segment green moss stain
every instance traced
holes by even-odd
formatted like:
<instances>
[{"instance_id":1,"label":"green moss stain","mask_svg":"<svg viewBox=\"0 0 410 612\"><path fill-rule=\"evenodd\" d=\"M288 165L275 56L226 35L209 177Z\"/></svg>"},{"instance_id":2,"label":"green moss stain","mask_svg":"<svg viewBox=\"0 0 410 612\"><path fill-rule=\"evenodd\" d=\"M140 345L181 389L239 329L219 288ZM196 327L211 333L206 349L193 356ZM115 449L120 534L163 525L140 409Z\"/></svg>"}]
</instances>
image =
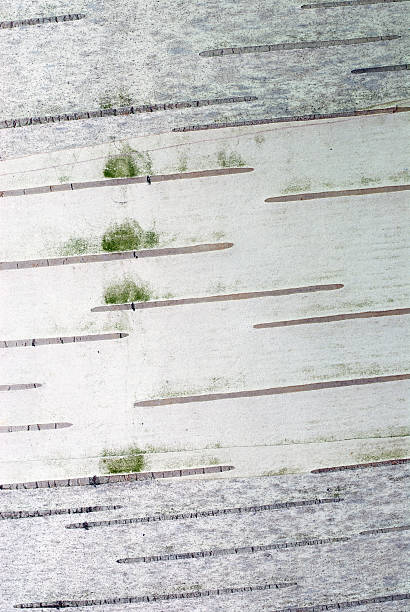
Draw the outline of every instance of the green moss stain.
<instances>
[{"instance_id":1,"label":"green moss stain","mask_svg":"<svg viewBox=\"0 0 410 612\"><path fill-rule=\"evenodd\" d=\"M159 237L158 233L153 230L148 230L150 231L146 231L144 237L143 242L143 246L146 248L152 248L158 245L159 243Z\"/></svg>"},{"instance_id":2,"label":"green moss stain","mask_svg":"<svg viewBox=\"0 0 410 612\"><path fill-rule=\"evenodd\" d=\"M364 186L366 186L374 184L380 184L381 180L380 178L376 177L373 178L369 177L364 177L364 176L360 178L360 184Z\"/></svg>"},{"instance_id":3,"label":"green moss stain","mask_svg":"<svg viewBox=\"0 0 410 612\"><path fill-rule=\"evenodd\" d=\"M93 250L93 242L87 239L80 237L72 237L67 241L63 244L59 250L60 255L65 256L70 256L84 254L88 253Z\"/></svg>"},{"instance_id":4,"label":"green moss stain","mask_svg":"<svg viewBox=\"0 0 410 612\"><path fill-rule=\"evenodd\" d=\"M311 181L307 179L303 179L303 180L291 182L289 185L282 190L282 194L289 194L301 192L309 192L311 189Z\"/></svg>"},{"instance_id":5,"label":"green moss stain","mask_svg":"<svg viewBox=\"0 0 410 612\"><path fill-rule=\"evenodd\" d=\"M122 178L138 176L145 174L149 175L152 174L153 170L152 160L148 152L140 152L133 149L127 145L124 145L120 153L109 155L103 173L106 178Z\"/></svg>"},{"instance_id":6,"label":"green moss stain","mask_svg":"<svg viewBox=\"0 0 410 612\"><path fill-rule=\"evenodd\" d=\"M128 154L124 154L120 156L110 156L107 161L103 173L106 178L118 178L133 177L139 175L138 169L136 165L132 156Z\"/></svg>"},{"instance_id":7,"label":"green moss stain","mask_svg":"<svg viewBox=\"0 0 410 612\"><path fill-rule=\"evenodd\" d=\"M410 170L406 168L406 169L396 173L389 176L389 180L395 183L401 183L401 182L405 183L410 181Z\"/></svg>"},{"instance_id":8,"label":"green moss stain","mask_svg":"<svg viewBox=\"0 0 410 612\"><path fill-rule=\"evenodd\" d=\"M137 285L132 279L125 277L121 281L112 284L107 287L104 292L104 300L106 304L117 304L130 302L147 301L151 299L152 294L147 285L141 284Z\"/></svg>"},{"instance_id":9,"label":"green moss stain","mask_svg":"<svg viewBox=\"0 0 410 612\"><path fill-rule=\"evenodd\" d=\"M207 459L208 464L211 465L217 465L221 463L221 462L218 457L211 457Z\"/></svg>"},{"instance_id":10,"label":"green moss stain","mask_svg":"<svg viewBox=\"0 0 410 612\"><path fill-rule=\"evenodd\" d=\"M128 449L116 451L108 450L103 451L103 458L100 463L101 469L108 473L113 474L125 472L141 472L146 466L146 459L144 456L145 451L143 451L137 447L129 447ZM124 455L120 457L117 455Z\"/></svg>"},{"instance_id":11,"label":"green moss stain","mask_svg":"<svg viewBox=\"0 0 410 612\"><path fill-rule=\"evenodd\" d=\"M297 468L292 468L284 467L277 470L273 470L265 472L260 475L265 476L277 476L295 474L299 473L301 470Z\"/></svg>"},{"instance_id":12,"label":"green moss stain","mask_svg":"<svg viewBox=\"0 0 410 612\"><path fill-rule=\"evenodd\" d=\"M151 248L159 244L159 236L155 231L151 230L146 232L141 227L135 220L127 219L124 222L112 225L107 229L102 238L101 245L103 251L115 251L136 250L140 248Z\"/></svg>"},{"instance_id":13,"label":"green moss stain","mask_svg":"<svg viewBox=\"0 0 410 612\"><path fill-rule=\"evenodd\" d=\"M217 155L217 159L218 165L224 168L233 167L242 167L246 165L245 161L241 157L238 153L232 152L228 154L225 150L220 150Z\"/></svg>"},{"instance_id":14,"label":"green moss stain","mask_svg":"<svg viewBox=\"0 0 410 612\"><path fill-rule=\"evenodd\" d=\"M355 455L355 461L358 463L367 463L388 460L392 460L401 458L405 458L409 456L409 448L398 446L395 448L372 453L360 454Z\"/></svg>"},{"instance_id":15,"label":"green moss stain","mask_svg":"<svg viewBox=\"0 0 410 612\"><path fill-rule=\"evenodd\" d=\"M115 93L111 92L106 92L100 96L99 105L101 109L109 109L115 107L124 107L132 105L132 97L126 90L121 90Z\"/></svg>"},{"instance_id":16,"label":"green moss stain","mask_svg":"<svg viewBox=\"0 0 410 612\"><path fill-rule=\"evenodd\" d=\"M233 387L238 388L242 387L245 383L245 377L242 373L234 380L219 376L212 377L206 385L199 387L182 387L177 388L171 387L169 381L165 381L165 384L156 393L151 394L151 398L163 398L184 396L202 394L220 391L224 390L228 390Z\"/></svg>"},{"instance_id":17,"label":"green moss stain","mask_svg":"<svg viewBox=\"0 0 410 612\"><path fill-rule=\"evenodd\" d=\"M186 172L188 168L188 159L186 154L181 154L178 159L177 171L181 173Z\"/></svg>"},{"instance_id":18,"label":"green moss stain","mask_svg":"<svg viewBox=\"0 0 410 612\"><path fill-rule=\"evenodd\" d=\"M70 181L70 177L67 175L62 175L57 178L59 179L57 179L60 184L67 183Z\"/></svg>"}]
</instances>

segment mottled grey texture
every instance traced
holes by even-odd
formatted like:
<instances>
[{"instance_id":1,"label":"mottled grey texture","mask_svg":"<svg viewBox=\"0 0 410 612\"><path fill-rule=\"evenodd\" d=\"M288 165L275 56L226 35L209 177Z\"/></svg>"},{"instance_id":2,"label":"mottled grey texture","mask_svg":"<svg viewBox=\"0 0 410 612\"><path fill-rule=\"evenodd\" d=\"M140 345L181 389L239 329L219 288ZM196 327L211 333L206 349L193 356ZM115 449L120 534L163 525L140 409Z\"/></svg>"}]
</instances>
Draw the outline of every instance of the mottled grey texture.
<instances>
[{"instance_id":1,"label":"mottled grey texture","mask_svg":"<svg viewBox=\"0 0 410 612\"><path fill-rule=\"evenodd\" d=\"M133 105L156 105L176 101L244 96L256 96L258 101L125 117L108 117L104 120L90 119L58 125L28 126L18 140L10 133L3 135L0 156L8 156L107 141L112 137L126 138L130 135L165 132L184 125L319 113L364 108L408 97L409 77L405 71L358 77L351 74L352 69L368 66L408 63L408 17L407 2L383 3L329 10L300 10L301 0L267 0L256 5L243 0L191 3L186 1L140 2L136 5L128 0L106 3L99 0L78 0L75 8L88 16L84 19L62 25L52 23L30 28L15 28L1 33L8 38L3 53L3 90L0 119L69 113L79 110L98 109L105 95L116 106L115 100L122 91ZM401 36L400 39L328 48L283 50L271 53L205 58L198 57L200 52L207 49L325 41L378 36ZM27 0L17 4L5 1L1 10L2 19L9 20L40 16Z\"/></svg>"},{"instance_id":2,"label":"mottled grey texture","mask_svg":"<svg viewBox=\"0 0 410 612\"><path fill-rule=\"evenodd\" d=\"M341 503L289 508L268 512L241 515L235 514L135 525L125 525L89 530L65 530L70 518L63 516L47 516L19 521L0 521L0 538L8 544L2 550L3 577L0 611L10 612L15 604L64 600L88 600L187 592L289 582L298 582L296 587L256 592L243 592L177 601L149 603L151 612L212 612L229 610L255 612L369 599L409 592L406 577L405 532L392 531L371 535L358 535L365 530L404 526L408 507L404 485L410 473L406 464L351 472L315 475L311 474L249 479L172 481L159 481L31 491L17 490L0 492L0 511L22 508L26 510L76 507L85 504L123 505L121 509L98 513L104 518L171 513L300 500L310 497L342 496ZM288 542L306 539L324 539L349 536L349 541L215 557L159 561L154 564L118 564L116 559L134 556L172 555L178 552ZM405 612L408 608L404 601L355 604L357 612ZM93 605L95 612L135 610L147 611L147 603Z\"/></svg>"}]
</instances>

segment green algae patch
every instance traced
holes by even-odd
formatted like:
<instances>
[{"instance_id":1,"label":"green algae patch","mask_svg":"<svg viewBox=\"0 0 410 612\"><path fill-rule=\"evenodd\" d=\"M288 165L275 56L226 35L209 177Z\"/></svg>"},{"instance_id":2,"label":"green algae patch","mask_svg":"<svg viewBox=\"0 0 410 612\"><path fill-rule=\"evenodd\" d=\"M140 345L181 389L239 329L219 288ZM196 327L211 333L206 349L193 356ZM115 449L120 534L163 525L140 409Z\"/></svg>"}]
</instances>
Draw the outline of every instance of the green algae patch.
<instances>
[{"instance_id":1,"label":"green algae patch","mask_svg":"<svg viewBox=\"0 0 410 612\"><path fill-rule=\"evenodd\" d=\"M112 225L107 229L102 238L101 245L102 249L109 252L118 251L136 250L140 248L151 248L158 245L159 241L159 236L154 230L144 231L138 223L131 219L126 219L124 222Z\"/></svg>"},{"instance_id":2,"label":"green algae patch","mask_svg":"<svg viewBox=\"0 0 410 612\"><path fill-rule=\"evenodd\" d=\"M109 109L115 107L124 107L131 106L132 102L132 98L128 91L122 90L116 93L106 92L101 96L99 101L99 105L101 109Z\"/></svg>"},{"instance_id":3,"label":"green algae patch","mask_svg":"<svg viewBox=\"0 0 410 612\"><path fill-rule=\"evenodd\" d=\"M388 460L392 460L409 457L409 448L403 447L395 447L395 448L378 452L365 454L360 454L355 457L355 461L359 463L369 463Z\"/></svg>"},{"instance_id":4,"label":"green algae patch","mask_svg":"<svg viewBox=\"0 0 410 612\"><path fill-rule=\"evenodd\" d=\"M311 188L311 182L308 180L303 180L299 182L297 181L292 182L281 191L282 194L289 194L301 192L308 192Z\"/></svg>"},{"instance_id":5,"label":"green algae patch","mask_svg":"<svg viewBox=\"0 0 410 612\"><path fill-rule=\"evenodd\" d=\"M391 175L387 178L392 181L395 182L399 182L403 181L405 183L409 181L410 181L410 171L407 169L401 171Z\"/></svg>"},{"instance_id":6,"label":"green algae patch","mask_svg":"<svg viewBox=\"0 0 410 612\"><path fill-rule=\"evenodd\" d=\"M148 175L152 174L153 170L152 161L149 152L138 152L127 145L124 146L119 154L112 154L108 156L103 173L106 178L122 178L133 177L145 174Z\"/></svg>"},{"instance_id":7,"label":"green algae patch","mask_svg":"<svg viewBox=\"0 0 410 612\"><path fill-rule=\"evenodd\" d=\"M88 240L84 238L78 237L73 237L66 241L59 250L59 254L63 256L69 256L85 254L90 252L93 248L93 244Z\"/></svg>"},{"instance_id":8,"label":"green algae patch","mask_svg":"<svg viewBox=\"0 0 410 612\"><path fill-rule=\"evenodd\" d=\"M159 235L154 230L144 231L143 246L146 248L152 248L158 245L159 243Z\"/></svg>"},{"instance_id":9,"label":"green algae patch","mask_svg":"<svg viewBox=\"0 0 410 612\"><path fill-rule=\"evenodd\" d=\"M110 285L105 289L104 296L104 300L106 304L118 304L123 303L147 301L151 299L152 295L149 289L146 285L137 285L131 278L124 278L123 280Z\"/></svg>"},{"instance_id":10,"label":"green algae patch","mask_svg":"<svg viewBox=\"0 0 410 612\"><path fill-rule=\"evenodd\" d=\"M131 155L123 155L119 156L110 156L107 161L103 173L106 178L120 178L133 177L139 175L138 169Z\"/></svg>"},{"instance_id":11,"label":"green algae patch","mask_svg":"<svg viewBox=\"0 0 410 612\"><path fill-rule=\"evenodd\" d=\"M146 466L146 460L144 456L145 451L143 451L137 447L129 447L128 449L120 451L107 450L103 451L103 458L100 463L101 469L110 474L114 474L126 472L132 472L134 473L142 471Z\"/></svg>"},{"instance_id":12,"label":"green algae patch","mask_svg":"<svg viewBox=\"0 0 410 612\"><path fill-rule=\"evenodd\" d=\"M177 171L181 173L186 172L188 168L188 159L186 154L183 154L179 156L178 160Z\"/></svg>"},{"instance_id":13,"label":"green algae patch","mask_svg":"<svg viewBox=\"0 0 410 612\"><path fill-rule=\"evenodd\" d=\"M362 176L360 180L361 185L366 186L374 184L379 184L382 182L380 178L376 177L372 178L370 177L366 177Z\"/></svg>"},{"instance_id":14,"label":"green algae patch","mask_svg":"<svg viewBox=\"0 0 410 612\"><path fill-rule=\"evenodd\" d=\"M276 471L274 470L268 471L261 474L263 476L275 476L290 475L300 473L301 470L294 468L283 467Z\"/></svg>"},{"instance_id":15,"label":"green algae patch","mask_svg":"<svg viewBox=\"0 0 410 612\"><path fill-rule=\"evenodd\" d=\"M242 159L240 155L232 151L229 155L225 150L218 151L217 158L218 163L222 168L237 167L242 167L246 165L246 162Z\"/></svg>"}]
</instances>

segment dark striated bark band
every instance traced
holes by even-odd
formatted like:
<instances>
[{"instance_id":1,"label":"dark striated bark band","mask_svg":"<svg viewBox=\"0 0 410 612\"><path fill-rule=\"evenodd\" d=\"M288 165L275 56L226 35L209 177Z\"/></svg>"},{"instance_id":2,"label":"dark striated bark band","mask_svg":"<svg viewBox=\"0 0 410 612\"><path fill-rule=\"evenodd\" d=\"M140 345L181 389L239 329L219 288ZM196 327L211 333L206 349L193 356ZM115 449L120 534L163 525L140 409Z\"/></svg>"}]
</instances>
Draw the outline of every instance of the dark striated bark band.
<instances>
[{"instance_id":1,"label":"dark striated bark band","mask_svg":"<svg viewBox=\"0 0 410 612\"><path fill-rule=\"evenodd\" d=\"M120 116L136 114L187 108L192 108L214 105L218 105L256 101L258 97L252 96L235 96L224 98L194 100L171 103L137 106L130 106L114 108L85 111L78 111L51 116L45 116L11 119L0 121L0 129L12 128L53 123L59 123L67 121L114 116Z\"/></svg>"},{"instance_id":2,"label":"dark striated bark band","mask_svg":"<svg viewBox=\"0 0 410 612\"><path fill-rule=\"evenodd\" d=\"M36 481L19 483L0 484L0 490L27 489L51 488L60 487L83 486L94 486L108 484L150 480L157 479L179 477L223 472L233 470L235 466L229 465L211 466L153 472L143 472L105 475L64 479Z\"/></svg>"},{"instance_id":3,"label":"dark striated bark band","mask_svg":"<svg viewBox=\"0 0 410 612\"><path fill-rule=\"evenodd\" d=\"M79 336L59 337L29 339L7 340L0 340L0 348L32 347L48 345L59 345L71 343L112 340L128 337L129 333L119 332L113 332L115 333L95 334L85 335Z\"/></svg>"},{"instance_id":4,"label":"dark striated bark band","mask_svg":"<svg viewBox=\"0 0 410 612\"><path fill-rule=\"evenodd\" d=\"M294 122L300 122L331 119L338 118L348 118L364 116L368 116L382 114L389 114L401 112L410 112L410 107L397 105L392 107L381 108L365 110L348 110L332 113L316 113L308 115L290 116L271 118L232 121L209 124L199 124L173 128L174 132L196 131L223 128L247 126Z\"/></svg>"},{"instance_id":5,"label":"dark striated bark band","mask_svg":"<svg viewBox=\"0 0 410 612\"><path fill-rule=\"evenodd\" d=\"M309 9L316 8L320 9L327 8L333 8L347 6L356 6L376 4L383 4L399 2L408 1L410 0L333 0L335 1L319 2L309 4L305 4L300 7L303 9Z\"/></svg>"},{"instance_id":6,"label":"dark striated bark band","mask_svg":"<svg viewBox=\"0 0 410 612\"><path fill-rule=\"evenodd\" d=\"M368 468L399 465L405 464L410 462L410 458L397 458L399 459L394 459L382 461L378 461L365 463L337 466L322 468L318 468L310 471L316 474L334 472L348 470L364 469ZM407 377L410 378L410 376Z\"/></svg>"},{"instance_id":7,"label":"dark striated bark band","mask_svg":"<svg viewBox=\"0 0 410 612\"><path fill-rule=\"evenodd\" d=\"M299 201L326 198L367 195L383 193L396 192L410 190L410 184L403 185L395 185L367 188L320 192L313 192L276 196L265 199L265 202L278 202Z\"/></svg>"},{"instance_id":8,"label":"dark striated bark band","mask_svg":"<svg viewBox=\"0 0 410 612\"><path fill-rule=\"evenodd\" d=\"M119 563L145 563L161 561L180 560L223 556L232 554L253 553L263 552L273 550L291 549L297 547L320 545L331 543L344 542L349 541L350 537L333 537L335 538L314 539L291 542L285 542L270 544L228 548L226 549L216 549L203 551L157 555L141 557L131 557L116 560Z\"/></svg>"},{"instance_id":9,"label":"dark striated bark band","mask_svg":"<svg viewBox=\"0 0 410 612\"><path fill-rule=\"evenodd\" d=\"M177 404L182 404L194 402L203 402L236 398L242 398L266 396L279 394L312 391L350 386L401 381L410 379L410 374L404 374L381 376L365 378L342 380L337 380L271 388L236 392L213 393L209 394L186 396L173 397L139 401L134 403L134 407L146 407Z\"/></svg>"},{"instance_id":10,"label":"dark striated bark band","mask_svg":"<svg viewBox=\"0 0 410 612\"><path fill-rule=\"evenodd\" d=\"M142 603L151 603L161 601L193 599L212 596L261 591L297 586L297 582L289 582L287 583L279 583L240 587L224 588L200 591L194 591L182 593L159 594L144 596L136 596L87 600L60 600L52 602L41 602L21 604L16 604L14 608L63 608L113 604ZM351 608L371 604L375 604L396 601L401 601L410 599L410 593L400 593L398 594L391 594L362 599L311 605L305 607L301 606L273 610L272 612L321 612L328 610Z\"/></svg>"},{"instance_id":11,"label":"dark striated bark band","mask_svg":"<svg viewBox=\"0 0 410 612\"><path fill-rule=\"evenodd\" d=\"M117 311L120 310L136 310L152 308L203 303L244 300L249 299L267 297L272 297L320 291L335 290L343 288L344 284L329 284L325 285L316 285L293 288L275 290L215 295L196 298L188 298L165 300L155 300L143 302L137 302L99 306L91 309L92 312Z\"/></svg>"},{"instance_id":12,"label":"dark striated bark band","mask_svg":"<svg viewBox=\"0 0 410 612\"><path fill-rule=\"evenodd\" d=\"M19 384L0 385L0 391L9 391L22 390L33 389L41 387L43 385L40 383L21 383Z\"/></svg>"},{"instance_id":13,"label":"dark striated bark band","mask_svg":"<svg viewBox=\"0 0 410 612\"><path fill-rule=\"evenodd\" d=\"M376 72L390 72L406 70L410 70L410 64L403 64L399 65L391 65L385 66L371 67L356 69L354 69L350 72L353 74L378 73Z\"/></svg>"},{"instance_id":14,"label":"dark striated bark band","mask_svg":"<svg viewBox=\"0 0 410 612\"><path fill-rule=\"evenodd\" d=\"M316 41L306 41L272 44L225 48L220 48L203 51L198 54L203 57L217 57L253 53L270 52L284 50L311 49L331 47L338 46L363 44L377 42L395 40L402 37L398 35L387 35L383 36L361 37L347 39L330 40Z\"/></svg>"},{"instance_id":15,"label":"dark striated bark band","mask_svg":"<svg viewBox=\"0 0 410 612\"><path fill-rule=\"evenodd\" d=\"M23 425L0 426L0 433L24 432L29 431L53 430L70 427L74 424L66 422L54 422L52 423L46 423Z\"/></svg>"},{"instance_id":16,"label":"dark striated bark band","mask_svg":"<svg viewBox=\"0 0 410 612\"><path fill-rule=\"evenodd\" d=\"M234 243L226 242L224 243L212 243L202 244L185 247L176 247L152 249L146 249L135 251L108 252L96 254L49 258L30 260L12 261L0 262L0 271L47 267L65 265L94 263L151 257L168 256L190 254L207 252L223 250L232 247Z\"/></svg>"},{"instance_id":17,"label":"dark striated bark band","mask_svg":"<svg viewBox=\"0 0 410 612\"><path fill-rule=\"evenodd\" d=\"M32 18L26 19L0 22L0 29L10 29L22 26L36 25L40 25L48 23L57 23L75 21L85 18L87 16L84 14L66 14L62 15L47 17Z\"/></svg>"},{"instance_id":18,"label":"dark striated bark band","mask_svg":"<svg viewBox=\"0 0 410 612\"><path fill-rule=\"evenodd\" d=\"M261 329L285 327L289 326L311 324L316 324L334 322L356 319L384 317L410 315L410 308L404 308L402 309L397 309L381 311L368 311L353 313L349 313L299 319L272 322L257 324L253 326L256 329Z\"/></svg>"},{"instance_id":19,"label":"dark striated bark band","mask_svg":"<svg viewBox=\"0 0 410 612\"><path fill-rule=\"evenodd\" d=\"M267 584L252 586L224 588L201 591L189 591L182 593L160 594L141 596L117 597L112 597L104 599L82 600L62 600L51 602L41 602L25 604L16 604L14 608L61 608L116 604L141 603L149 603L161 601L195 599L201 597L259 591L284 588L298 585L295 581L294 582L281 583Z\"/></svg>"},{"instance_id":20,"label":"dark striated bark band","mask_svg":"<svg viewBox=\"0 0 410 612\"><path fill-rule=\"evenodd\" d=\"M277 510L301 507L320 506L331 503L339 503L343 501L343 498L328 498L281 502L277 502L272 504L266 504L258 506L253 506L229 508L220 508L202 511L198 511L168 515L159 515L108 520L104 521L96 521L84 523L74 523L66 526L67 529L83 528L88 529L93 527L106 526L137 524L153 522L175 520L194 519L212 516L222 516L234 514L243 514Z\"/></svg>"},{"instance_id":21,"label":"dark striated bark band","mask_svg":"<svg viewBox=\"0 0 410 612\"><path fill-rule=\"evenodd\" d=\"M29 518L42 517L61 515L97 512L120 509L124 506L118 505L98 505L96 506L90 506L74 508L58 508L52 509L28 510L0 511L0 520Z\"/></svg>"},{"instance_id":22,"label":"dark striated bark band","mask_svg":"<svg viewBox=\"0 0 410 612\"><path fill-rule=\"evenodd\" d=\"M410 529L410 525L402 525L404 526L389 527L385 528L381 528L366 530L360 532L360 535L374 535L395 532L405 531Z\"/></svg>"},{"instance_id":23,"label":"dark striated bark band","mask_svg":"<svg viewBox=\"0 0 410 612\"><path fill-rule=\"evenodd\" d=\"M27 195L35 195L92 188L109 187L137 184L146 184L147 180L145 175L136 177L116 178L79 182L81 183L66 183L55 185L50 185L0 191L0 197L13 197ZM179 180L213 177L247 173L255 170L250 167L233 167L231 168L222 168L207 170L168 174L164 175L154 175L150 176L151 183Z\"/></svg>"}]
</instances>

